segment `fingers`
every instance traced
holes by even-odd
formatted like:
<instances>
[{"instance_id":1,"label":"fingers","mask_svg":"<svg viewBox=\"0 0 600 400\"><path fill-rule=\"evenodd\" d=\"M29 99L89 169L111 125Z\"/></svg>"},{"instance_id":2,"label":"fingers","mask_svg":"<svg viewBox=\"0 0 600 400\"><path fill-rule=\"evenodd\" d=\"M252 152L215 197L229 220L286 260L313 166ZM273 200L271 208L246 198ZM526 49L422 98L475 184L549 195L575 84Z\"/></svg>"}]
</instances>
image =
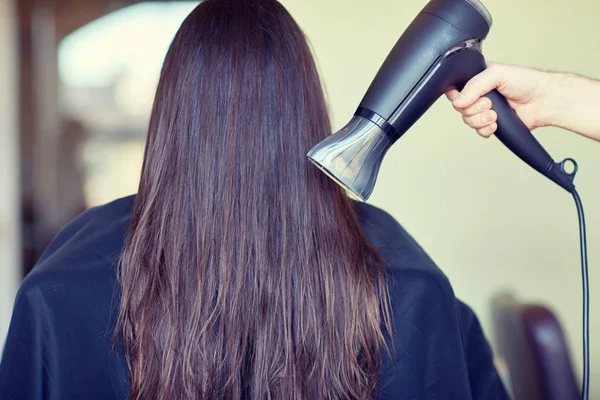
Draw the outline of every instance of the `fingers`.
<instances>
[{"instance_id":1,"label":"fingers","mask_svg":"<svg viewBox=\"0 0 600 400\"><path fill-rule=\"evenodd\" d=\"M470 79L464 87L462 91L451 100L456 108L465 108L471 106L480 98L492 90L497 88L502 85L502 77L497 68L493 65L487 69Z\"/></svg>"},{"instance_id":2,"label":"fingers","mask_svg":"<svg viewBox=\"0 0 600 400\"><path fill-rule=\"evenodd\" d=\"M489 138L497 129L497 123L495 122L491 124L479 129L477 129L478 134L486 138Z\"/></svg>"},{"instance_id":3,"label":"fingers","mask_svg":"<svg viewBox=\"0 0 600 400\"><path fill-rule=\"evenodd\" d=\"M463 116L463 119L466 124L475 129L479 129L487 126L497 121L497 114L492 110L470 116Z\"/></svg>"},{"instance_id":4,"label":"fingers","mask_svg":"<svg viewBox=\"0 0 600 400\"><path fill-rule=\"evenodd\" d=\"M459 91L456 89L452 89L445 93L447 98L451 101L453 101L455 98L459 96Z\"/></svg>"},{"instance_id":5,"label":"fingers","mask_svg":"<svg viewBox=\"0 0 600 400\"><path fill-rule=\"evenodd\" d=\"M492 106L492 101L485 97L483 97L465 108L460 108L454 105L454 108L462 114L464 122L469 126L475 129L482 137L490 137L497 129L497 115L495 111L491 110ZM445 93L447 98L452 101L460 94L455 88Z\"/></svg>"},{"instance_id":6,"label":"fingers","mask_svg":"<svg viewBox=\"0 0 600 400\"><path fill-rule=\"evenodd\" d=\"M491 100L485 97L482 97L472 105L468 107L462 109L454 107L464 116L471 116L485 112L491 110L492 106Z\"/></svg>"},{"instance_id":7,"label":"fingers","mask_svg":"<svg viewBox=\"0 0 600 400\"><path fill-rule=\"evenodd\" d=\"M502 79L496 68L492 64L489 68L472 78L464 87L461 92L455 89L450 90L446 93L446 97L451 101L455 109L461 113L466 124L476 130L478 134L484 137L490 137L497 129L497 114L492 109L492 101L483 96L492 90L498 87L502 84Z\"/></svg>"},{"instance_id":8,"label":"fingers","mask_svg":"<svg viewBox=\"0 0 600 400\"><path fill-rule=\"evenodd\" d=\"M464 115L473 115L480 112L486 111L491 109L492 105L491 100L485 97L481 98L473 104L466 107L459 107L454 104L453 100L459 96L459 92L455 89L452 89L445 93L447 98L452 101L455 109L460 112Z\"/></svg>"}]
</instances>

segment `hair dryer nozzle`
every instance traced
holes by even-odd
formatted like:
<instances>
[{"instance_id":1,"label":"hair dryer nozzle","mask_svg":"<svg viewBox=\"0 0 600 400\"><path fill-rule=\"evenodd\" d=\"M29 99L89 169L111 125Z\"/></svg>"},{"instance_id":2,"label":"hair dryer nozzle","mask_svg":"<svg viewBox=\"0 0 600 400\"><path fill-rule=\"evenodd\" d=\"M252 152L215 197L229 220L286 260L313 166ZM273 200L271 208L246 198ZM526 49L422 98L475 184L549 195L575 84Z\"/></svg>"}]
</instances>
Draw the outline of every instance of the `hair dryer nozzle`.
<instances>
[{"instance_id":1,"label":"hair dryer nozzle","mask_svg":"<svg viewBox=\"0 0 600 400\"><path fill-rule=\"evenodd\" d=\"M336 182L349 192L351 196L361 201L366 201L372 193L383 157L389 148L393 144L388 135L378 125L367 119L360 116L354 116L350 122L339 131L314 146L307 155L311 161Z\"/></svg>"}]
</instances>

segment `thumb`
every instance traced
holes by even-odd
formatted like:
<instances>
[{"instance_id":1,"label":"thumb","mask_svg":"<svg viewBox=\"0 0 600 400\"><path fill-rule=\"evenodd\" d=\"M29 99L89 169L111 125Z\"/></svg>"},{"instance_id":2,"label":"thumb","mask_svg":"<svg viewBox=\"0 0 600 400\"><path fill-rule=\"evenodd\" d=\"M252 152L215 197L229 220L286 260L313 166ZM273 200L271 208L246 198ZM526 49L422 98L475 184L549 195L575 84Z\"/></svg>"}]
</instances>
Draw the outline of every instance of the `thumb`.
<instances>
[{"instance_id":1,"label":"thumb","mask_svg":"<svg viewBox=\"0 0 600 400\"><path fill-rule=\"evenodd\" d=\"M490 67L475 76L469 80L460 93L453 101L453 105L458 108L465 108L473 104L484 95L497 88L502 85L502 79L500 71L494 67Z\"/></svg>"}]
</instances>

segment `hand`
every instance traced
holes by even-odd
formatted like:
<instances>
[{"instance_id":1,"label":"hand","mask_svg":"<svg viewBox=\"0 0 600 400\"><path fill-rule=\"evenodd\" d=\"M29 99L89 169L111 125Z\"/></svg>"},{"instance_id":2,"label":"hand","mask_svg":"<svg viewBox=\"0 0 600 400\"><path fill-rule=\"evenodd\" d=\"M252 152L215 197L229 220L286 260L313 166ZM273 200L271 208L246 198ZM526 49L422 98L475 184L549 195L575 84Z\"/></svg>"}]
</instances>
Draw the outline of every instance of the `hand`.
<instances>
[{"instance_id":1,"label":"hand","mask_svg":"<svg viewBox=\"0 0 600 400\"><path fill-rule=\"evenodd\" d=\"M495 88L504 96L520 118L530 130L551 124L551 118L546 117L552 114L553 105L549 96L549 84L552 78L550 73L523 67L494 63L489 63L487 69L474 77L468 82L460 93L455 88L446 93L447 98L452 101L454 108L462 114L465 123L476 130L483 137L490 137L497 129L497 115L492 109L492 102L483 96Z\"/></svg>"}]
</instances>

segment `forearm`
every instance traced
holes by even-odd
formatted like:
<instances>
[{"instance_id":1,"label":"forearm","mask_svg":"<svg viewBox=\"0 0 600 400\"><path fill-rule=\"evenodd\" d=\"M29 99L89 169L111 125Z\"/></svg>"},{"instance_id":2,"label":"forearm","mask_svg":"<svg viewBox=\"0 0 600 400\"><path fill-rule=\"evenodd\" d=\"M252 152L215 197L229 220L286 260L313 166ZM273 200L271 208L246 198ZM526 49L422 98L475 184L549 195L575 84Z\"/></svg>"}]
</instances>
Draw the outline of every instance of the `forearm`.
<instances>
[{"instance_id":1,"label":"forearm","mask_svg":"<svg viewBox=\"0 0 600 400\"><path fill-rule=\"evenodd\" d=\"M557 126L577 133L590 138L600 141L600 81L577 75L568 73L553 73L549 87L549 100L545 102L547 117L547 125Z\"/></svg>"}]
</instances>

